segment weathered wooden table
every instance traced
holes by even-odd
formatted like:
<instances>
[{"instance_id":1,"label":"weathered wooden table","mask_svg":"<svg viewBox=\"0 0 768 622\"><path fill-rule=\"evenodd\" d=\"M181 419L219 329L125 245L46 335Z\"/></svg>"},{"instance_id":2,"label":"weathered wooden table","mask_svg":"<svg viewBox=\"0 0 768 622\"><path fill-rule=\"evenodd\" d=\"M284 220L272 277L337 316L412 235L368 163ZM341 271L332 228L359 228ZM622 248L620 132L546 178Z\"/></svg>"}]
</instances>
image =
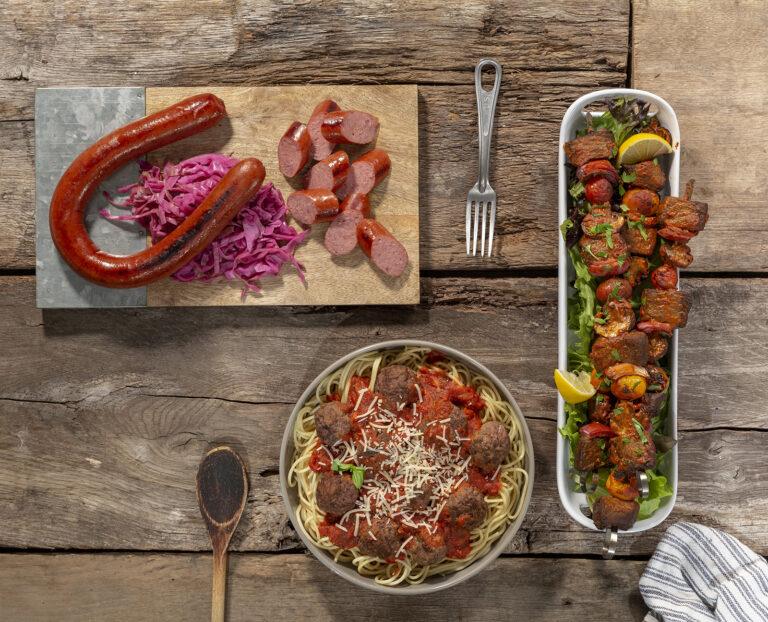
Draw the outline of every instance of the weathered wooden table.
<instances>
[{"instance_id":1,"label":"weathered wooden table","mask_svg":"<svg viewBox=\"0 0 768 622\"><path fill-rule=\"evenodd\" d=\"M696 299L691 321L680 337L680 485L672 521L690 520L725 529L762 554L768 553L768 480L765 467L768 393L768 219L765 172L768 9L759 3L629 0L606 2L465 0L461 2L245 2L227 1L26 2L7 0L0 6L0 553L0 620L205 620L209 614L211 555L195 499L194 474L202 454L215 442L235 445L248 464L251 490L230 563L229 620L311 619L640 620L645 612L636 583L664 529L621 538L617 560L598 559L601 535L572 523L559 504L554 475L556 396L551 377L556 363L556 164L559 121L572 99L595 88L628 85L651 90L670 101L679 116L683 143L682 175L697 177L697 194L711 205L708 229L693 243L695 261L682 284ZM422 302L417 308L186 308L133 310L40 311L35 308L33 101L35 87L88 85L274 85L316 83L415 83L419 84ZM335 577L302 550L282 508L277 473L279 441L292 405L308 382L328 363L363 344L396 337L422 337L462 349L494 369L517 398L534 436L537 482L528 518L507 553L474 581L430 598L389 598L362 591ZM484 55L499 59L505 71L497 114L491 178L499 198L495 258L487 263L463 253L464 198L476 175L476 119L472 67Z\"/></svg>"}]
</instances>

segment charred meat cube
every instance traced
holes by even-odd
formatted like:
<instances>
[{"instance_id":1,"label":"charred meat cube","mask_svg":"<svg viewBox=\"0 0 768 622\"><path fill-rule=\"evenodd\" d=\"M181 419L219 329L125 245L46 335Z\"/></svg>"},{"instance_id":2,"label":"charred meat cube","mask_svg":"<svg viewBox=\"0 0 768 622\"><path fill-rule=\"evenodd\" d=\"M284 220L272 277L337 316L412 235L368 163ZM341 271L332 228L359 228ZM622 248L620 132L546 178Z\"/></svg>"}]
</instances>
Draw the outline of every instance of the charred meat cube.
<instances>
[{"instance_id":1,"label":"charred meat cube","mask_svg":"<svg viewBox=\"0 0 768 622\"><path fill-rule=\"evenodd\" d=\"M609 447L610 462L615 465L617 472L621 474L635 471L656 468L656 449L648 431L643 431L642 437L634 428L632 433L625 436L615 437L610 440Z\"/></svg>"},{"instance_id":2,"label":"charred meat cube","mask_svg":"<svg viewBox=\"0 0 768 622\"><path fill-rule=\"evenodd\" d=\"M664 187L666 177L659 165L655 164L651 160L624 166L625 171L630 175L634 173L635 177L630 183L632 187L643 188L656 192L660 192Z\"/></svg>"},{"instance_id":3,"label":"charred meat cube","mask_svg":"<svg viewBox=\"0 0 768 622\"><path fill-rule=\"evenodd\" d=\"M649 288L643 292L642 303L640 311L640 320L645 321L655 321L665 324L672 330L685 327L692 302L692 296L687 292L672 290L660 290Z\"/></svg>"},{"instance_id":4,"label":"charred meat cube","mask_svg":"<svg viewBox=\"0 0 768 622\"><path fill-rule=\"evenodd\" d=\"M640 402L641 407L644 411L645 416L651 418L657 416L660 412L666 398L666 394L662 392L646 392L641 399Z\"/></svg>"},{"instance_id":5,"label":"charred meat cube","mask_svg":"<svg viewBox=\"0 0 768 622\"><path fill-rule=\"evenodd\" d=\"M588 409L590 420L596 422L601 423L608 426L610 422L610 416L613 409L613 403L611 397L607 395L598 394L589 400L588 405Z\"/></svg>"},{"instance_id":6,"label":"charred meat cube","mask_svg":"<svg viewBox=\"0 0 768 622\"><path fill-rule=\"evenodd\" d=\"M605 234L595 237L584 236L579 242L582 258L590 273L594 276L613 276L625 272L629 266L629 256L626 243L620 233L612 233L609 239Z\"/></svg>"},{"instance_id":7,"label":"charred meat cube","mask_svg":"<svg viewBox=\"0 0 768 622\"><path fill-rule=\"evenodd\" d=\"M582 137L566 142L563 146L564 150L572 165L578 167L589 161L596 160L608 159L612 157L615 146L615 142L611 131L606 129L602 129L597 131L589 133Z\"/></svg>"},{"instance_id":8,"label":"charred meat cube","mask_svg":"<svg viewBox=\"0 0 768 622\"><path fill-rule=\"evenodd\" d=\"M679 243L675 244L665 244L660 247L660 255L665 263L678 268L686 268L693 262L693 257L690 249L688 245L684 243Z\"/></svg>"},{"instance_id":9,"label":"charred meat cube","mask_svg":"<svg viewBox=\"0 0 768 622\"><path fill-rule=\"evenodd\" d=\"M628 226L621 232L626 242L630 253L647 257L652 257L657 241L657 230L652 227L646 227L640 221L636 224Z\"/></svg>"},{"instance_id":10,"label":"charred meat cube","mask_svg":"<svg viewBox=\"0 0 768 622\"><path fill-rule=\"evenodd\" d=\"M606 464L607 456L608 438L590 438L583 434L580 434L574 456L574 468L579 471L588 471L596 469Z\"/></svg>"},{"instance_id":11,"label":"charred meat cube","mask_svg":"<svg viewBox=\"0 0 768 622\"><path fill-rule=\"evenodd\" d=\"M648 338L645 333L634 330L628 333L624 333L614 337L600 337L594 343L591 350L590 357L597 371L603 371L619 362L630 363L642 367L648 363Z\"/></svg>"},{"instance_id":12,"label":"charred meat cube","mask_svg":"<svg viewBox=\"0 0 768 622\"><path fill-rule=\"evenodd\" d=\"M647 413L638 411L639 410L632 401L618 401L612 410L609 423L611 430L615 432L618 436L627 436L633 434L638 435L633 420L637 421L644 429L648 426L649 420Z\"/></svg>"},{"instance_id":13,"label":"charred meat cube","mask_svg":"<svg viewBox=\"0 0 768 622\"><path fill-rule=\"evenodd\" d=\"M663 227L677 227L681 229L693 232L699 232L703 229L708 220L708 204L677 197L667 196L661 202L661 215L660 220Z\"/></svg>"},{"instance_id":14,"label":"charred meat cube","mask_svg":"<svg viewBox=\"0 0 768 622\"><path fill-rule=\"evenodd\" d=\"M660 333L654 333L649 336L649 362L655 362L659 360L667 353L669 345L668 340Z\"/></svg>"},{"instance_id":15,"label":"charred meat cube","mask_svg":"<svg viewBox=\"0 0 768 622\"><path fill-rule=\"evenodd\" d=\"M625 217L613 211L608 207L602 206L592 207L592 211L583 218L581 226L585 235L595 237L602 235L609 230L613 233L618 233L624 225Z\"/></svg>"},{"instance_id":16,"label":"charred meat cube","mask_svg":"<svg viewBox=\"0 0 768 622\"><path fill-rule=\"evenodd\" d=\"M599 529L605 529L611 527L624 530L630 529L635 522L639 513L639 504L634 501L628 501L609 496L604 496L597 499L593 506L593 518L595 526Z\"/></svg>"}]
</instances>

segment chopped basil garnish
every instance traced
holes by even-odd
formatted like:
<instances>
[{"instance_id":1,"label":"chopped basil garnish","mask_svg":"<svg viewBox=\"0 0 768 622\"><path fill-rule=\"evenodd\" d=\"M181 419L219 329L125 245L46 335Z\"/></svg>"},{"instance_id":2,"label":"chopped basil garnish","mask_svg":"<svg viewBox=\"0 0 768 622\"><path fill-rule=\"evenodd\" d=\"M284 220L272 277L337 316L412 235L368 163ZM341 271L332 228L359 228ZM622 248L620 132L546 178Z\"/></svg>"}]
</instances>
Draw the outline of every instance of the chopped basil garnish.
<instances>
[{"instance_id":1,"label":"chopped basil garnish","mask_svg":"<svg viewBox=\"0 0 768 622\"><path fill-rule=\"evenodd\" d=\"M636 178L636 172L628 173L625 171L626 172L622 172L621 178L624 183L630 183L634 182Z\"/></svg>"},{"instance_id":2,"label":"chopped basil garnish","mask_svg":"<svg viewBox=\"0 0 768 622\"><path fill-rule=\"evenodd\" d=\"M623 407L618 407L613 410L614 415L620 415L623 411Z\"/></svg>"},{"instance_id":3,"label":"chopped basil garnish","mask_svg":"<svg viewBox=\"0 0 768 622\"><path fill-rule=\"evenodd\" d=\"M634 427L637 432L643 443L643 444L647 444L648 440L644 430L641 424L634 418L632 418L632 422Z\"/></svg>"},{"instance_id":4,"label":"chopped basil garnish","mask_svg":"<svg viewBox=\"0 0 768 622\"><path fill-rule=\"evenodd\" d=\"M616 360L620 362L622 361L622 359L619 353L616 349L612 349L611 353L615 360Z\"/></svg>"},{"instance_id":5,"label":"chopped basil garnish","mask_svg":"<svg viewBox=\"0 0 768 622\"><path fill-rule=\"evenodd\" d=\"M603 318L594 317L593 319L594 323L596 323L602 325L606 324L607 320Z\"/></svg>"},{"instance_id":6,"label":"chopped basil garnish","mask_svg":"<svg viewBox=\"0 0 768 622\"><path fill-rule=\"evenodd\" d=\"M360 466L345 463L341 463L336 459L334 459L330 469L339 473L344 472L350 472L351 474L352 480L356 488L360 489L364 481L365 473L365 468Z\"/></svg>"},{"instance_id":7,"label":"chopped basil garnish","mask_svg":"<svg viewBox=\"0 0 768 622\"><path fill-rule=\"evenodd\" d=\"M605 441L601 439L598 439L598 446L599 446L601 450L605 450L606 444L605 446Z\"/></svg>"},{"instance_id":8,"label":"chopped basil garnish","mask_svg":"<svg viewBox=\"0 0 768 622\"><path fill-rule=\"evenodd\" d=\"M639 456L642 456L643 454L643 452L639 449L634 449L634 453Z\"/></svg>"},{"instance_id":9,"label":"chopped basil garnish","mask_svg":"<svg viewBox=\"0 0 768 622\"><path fill-rule=\"evenodd\" d=\"M631 441L631 439L627 438L622 438L622 442L625 443L630 443Z\"/></svg>"},{"instance_id":10,"label":"chopped basil garnish","mask_svg":"<svg viewBox=\"0 0 768 622\"><path fill-rule=\"evenodd\" d=\"M591 249L591 246L592 245L588 244L584 246L584 248L590 256L591 255L595 260L599 260L599 256L598 258Z\"/></svg>"},{"instance_id":11,"label":"chopped basil garnish","mask_svg":"<svg viewBox=\"0 0 768 622\"><path fill-rule=\"evenodd\" d=\"M607 230L605 233L607 247L612 250L614 247L611 230Z\"/></svg>"}]
</instances>

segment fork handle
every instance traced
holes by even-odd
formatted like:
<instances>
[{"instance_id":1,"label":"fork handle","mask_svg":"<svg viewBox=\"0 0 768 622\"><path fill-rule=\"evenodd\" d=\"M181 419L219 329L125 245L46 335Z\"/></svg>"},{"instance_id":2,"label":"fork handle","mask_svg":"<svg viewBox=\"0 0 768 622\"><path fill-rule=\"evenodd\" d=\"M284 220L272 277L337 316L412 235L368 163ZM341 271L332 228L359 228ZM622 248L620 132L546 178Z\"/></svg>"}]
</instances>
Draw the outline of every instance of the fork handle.
<instances>
[{"instance_id":1,"label":"fork handle","mask_svg":"<svg viewBox=\"0 0 768 622\"><path fill-rule=\"evenodd\" d=\"M494 59L486 58L479 61L475 68L475 81L478 111L479 147L479 168L478 183L479 189L482 193L489 184L489 164L491 137L494 114L500 88L502 72L501 65ZM494 87L489 91L482 88L482 74L483 68L488 65L494 67L495 72Z\"/></svg>"}]
</instances>

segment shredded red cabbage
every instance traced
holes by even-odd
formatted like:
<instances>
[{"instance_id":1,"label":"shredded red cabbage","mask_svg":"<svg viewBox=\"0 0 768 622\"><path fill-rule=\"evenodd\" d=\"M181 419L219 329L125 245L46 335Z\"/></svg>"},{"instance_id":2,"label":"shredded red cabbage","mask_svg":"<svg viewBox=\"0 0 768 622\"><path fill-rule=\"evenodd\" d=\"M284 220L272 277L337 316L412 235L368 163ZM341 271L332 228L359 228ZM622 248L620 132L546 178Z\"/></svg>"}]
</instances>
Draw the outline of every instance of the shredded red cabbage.
<instances>
[{"instance_id":1,"label":"shredded red cabbage","mask_svg":"<svg viewBox=\"0 0 768 622\"><path fill-rule=\"evenodd\" d=\"M248 290L261 291L255 281L266 275L277 275L285 261L293 263L304 283L303 265L294 258L293 251L310 230L299 232L285 222L286 206L281 193L271 182L259 189L254 199L244 206L233 220L202 252L172 275L175 280L209 282L219 278L229 280L240 279L244 284L242 298ZM138 162L142 171L137 183L118 189L120 193L130 191L130 195L124 203L118 203L105 193L108 200L115 206L132 209L130 215L113 215L106 209L99 211L102 216L111 220L129 220L138 222L149 231L153 244L166 236L197 208L214 187L239 160L220 154L203 154L175 164L167 163L161 168L143 161Z\"/></svg>"}]
</instances>

